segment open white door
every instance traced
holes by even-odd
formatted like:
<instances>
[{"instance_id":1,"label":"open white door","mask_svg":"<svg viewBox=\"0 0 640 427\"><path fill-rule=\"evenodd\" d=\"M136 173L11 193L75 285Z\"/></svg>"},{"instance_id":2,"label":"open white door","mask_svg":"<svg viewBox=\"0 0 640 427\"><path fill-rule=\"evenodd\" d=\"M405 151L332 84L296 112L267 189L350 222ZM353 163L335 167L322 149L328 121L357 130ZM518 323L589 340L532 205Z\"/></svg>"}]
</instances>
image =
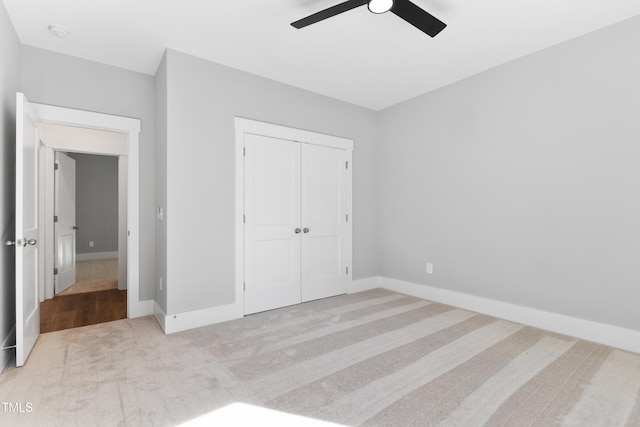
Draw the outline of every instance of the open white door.
<instances>
[{"instance_id":1,"label":"open white door","mask_svg":"<svg viewBox=\"0 0 640 427\"><path fill-rule=\"evenodd\" d=\"M75 283L76 279L76 202L76 169L75 160L63 152L55 152L55 162L56 166L54 182L54 212L54 235L56 255L55 260L55 293L57 294L65 290Z\"/></svg>"},{"instance_id":2,"label":"open white door","mask_svg":"<svg viewBox=\"0 0 640 427\"><path fill-rule=\"evenodd\" d=\"M38 251L36 246L39 238L38 221L38 153L39 148L38 121L35 112L22 93L17 93L16 144L16 198L15 211L16 285L16 366L23 366L39 335L40 329L40 319L38 289L39 284L38 271Z\"/></svg>"}]
</instances>

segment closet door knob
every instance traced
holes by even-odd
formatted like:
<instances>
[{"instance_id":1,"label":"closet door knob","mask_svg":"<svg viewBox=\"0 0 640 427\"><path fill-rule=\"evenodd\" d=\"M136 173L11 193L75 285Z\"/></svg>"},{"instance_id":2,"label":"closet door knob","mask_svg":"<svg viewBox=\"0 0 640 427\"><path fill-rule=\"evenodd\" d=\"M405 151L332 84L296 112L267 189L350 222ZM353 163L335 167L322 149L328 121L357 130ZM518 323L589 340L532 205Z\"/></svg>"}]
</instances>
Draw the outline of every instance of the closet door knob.
<instances>
[{"instance_id":1,"label":"closet door knob","mask_svg":"<svg viewBox=\"0 0 640 427\"><path fill-rule=\"evenodd\" d=\"M297 228L294 230L296 234L299 234L301 231L301 229L299 228Z\"/></svg>"},{"instance_id":2,"label":"closet door knob","mask_svg":"<svg viewBox=\"0 0 640 427\"><path fill-rule=\"evenodd\" d=\"M303 231L305 233L309 233L310 229L308 228L304 228Z\"/></svg>"}]
</instances>

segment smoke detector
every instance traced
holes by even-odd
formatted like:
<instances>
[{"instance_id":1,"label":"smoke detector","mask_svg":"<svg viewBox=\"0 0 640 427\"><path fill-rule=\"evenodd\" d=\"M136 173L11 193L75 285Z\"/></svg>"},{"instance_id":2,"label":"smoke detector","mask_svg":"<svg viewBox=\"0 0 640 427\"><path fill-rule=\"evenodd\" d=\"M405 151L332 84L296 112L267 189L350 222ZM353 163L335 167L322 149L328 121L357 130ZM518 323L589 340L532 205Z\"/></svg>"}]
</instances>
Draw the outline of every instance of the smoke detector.
<instances>
[{"instance_id":1,"label":"smoke detector","mask_svg":"<svg viewBox=\"0 0 640 427\"><path fill-rule=\"evenodd\" d=\"M60 38L65 38L69 37L70 33L70 31L69 30L65 28L60 26L53 25L48 27L49 32L54 35Z\"/></svg>"}]
</instances>

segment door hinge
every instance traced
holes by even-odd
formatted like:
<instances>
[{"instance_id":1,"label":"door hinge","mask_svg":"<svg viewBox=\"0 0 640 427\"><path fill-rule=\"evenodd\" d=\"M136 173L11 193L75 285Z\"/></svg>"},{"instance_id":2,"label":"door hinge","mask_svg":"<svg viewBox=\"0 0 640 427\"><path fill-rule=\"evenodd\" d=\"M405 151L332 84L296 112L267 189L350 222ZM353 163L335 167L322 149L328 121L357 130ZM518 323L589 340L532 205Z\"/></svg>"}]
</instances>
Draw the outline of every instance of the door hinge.
<instances>
[{"instance_id":1,"label":"door hinge","mask_svg":"<svg viewBox=\"0 0 640 427\"><path fill-rule=\"evenodd\" d=\"M58 274L58 269L56 268L53 269L53 274L56 275Z\"/></svg>"},{"instance_id":2,"label":"door hinge","mask_svg":"<svg viewBox=\"0 0 640 427\"><path fill-rule=\"evenodd\" d=\"M56 222L58 222L58 216L56 215L55 214L53 220L54 224Z\"/></svg>"},{"instance_id":3,"label":"door hinge","mask_svg":"<svg viewBox=\"0 0 640 427\"><path fill-rule=\"evenodd\" d=\"M243 282L243 290L246 290L246 282Z\"/></svg>"},{"instance_id":4,"label":"door hinge","mask_svg":"<svg viewBox=\"0 0 640 427\"><path fill-rule=\"evenodd\" d=\"M350 162L346 161L346 169L350 168L349 167L349 163Z\"/></svg>"},{"instance_id":5,"label":"door hinge","mask_svg":"<svg viewBox=\"0 0 640 427\"><path fill-rule=\"evenodd\" d=\"M349 272L349 268L347 265L346 269L346 273L348 276Z\"/></svg>"},{"instance_id":6,"label":"door hinge","mask_svg":"<svg viewBox=\"0 0 640 427\"><path fill-rule=\"evenodd\" d=\"M58 163L54 163L54 170L58 170L59 169L59 165Z\"/></svg>"},{"instance_id":7,"label":"door hinge","mask_svg":"<svg viewBox=\"0 0 640 427\"><path fill-rule=\"evenodd\" d=\"M247 157L246 156L246 149L247 148L243 147L243 156Z\"/></svg>"},{"instance_id":8,"label":"door hinge","mask_svg":"<svg viewBox=\"0 0 640 427\"><path fill-rule=\"evenodd\" d=\"M350 215L346 214L346 222L350 221L349 220L349 216Z\"/></svg>"},{"instance_id":9,"label":"door hinge","mask_svg":"<svg viewBox=\"0 0 640 427\"><path fill-rule=\"evenodd\" d=\"M246 223L246 216L247 215L243 214L243 223Z\"/></svg>"}]
</instances>

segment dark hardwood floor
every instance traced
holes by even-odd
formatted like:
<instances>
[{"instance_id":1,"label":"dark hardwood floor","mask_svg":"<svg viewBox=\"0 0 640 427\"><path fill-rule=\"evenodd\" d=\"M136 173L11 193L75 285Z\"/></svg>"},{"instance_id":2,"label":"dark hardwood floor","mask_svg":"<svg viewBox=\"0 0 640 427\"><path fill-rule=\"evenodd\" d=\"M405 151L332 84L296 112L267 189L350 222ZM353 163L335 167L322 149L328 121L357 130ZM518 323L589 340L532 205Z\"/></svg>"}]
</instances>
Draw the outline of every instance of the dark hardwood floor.
<instances>
[{"instance_id":1,"label":"dark hardwood floor","mask_svg":"<svg viewBox=\"0 0 640 427\"><path fill-rule=\"evenodd\" d=\"M57 296L40 304L40 332L43 333L123 319L127 317L127 290L105 290L85 293Z\"/></svg>"}]
</instances>

